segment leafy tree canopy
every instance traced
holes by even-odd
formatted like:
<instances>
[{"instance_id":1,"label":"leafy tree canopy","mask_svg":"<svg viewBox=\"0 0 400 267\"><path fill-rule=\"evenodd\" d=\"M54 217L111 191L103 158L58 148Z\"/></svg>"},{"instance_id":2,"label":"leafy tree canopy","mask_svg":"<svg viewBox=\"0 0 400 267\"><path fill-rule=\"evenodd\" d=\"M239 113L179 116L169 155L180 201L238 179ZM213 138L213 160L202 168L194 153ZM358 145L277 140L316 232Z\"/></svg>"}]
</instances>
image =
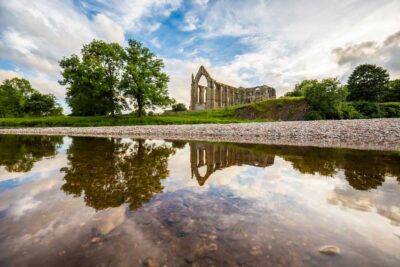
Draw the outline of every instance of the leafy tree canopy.
<instances>
[{"instance_id":1,"label":"leafy tree canopy","mask_svg":"<svg viewBox=\"0 0 400 267\"><path fill-rule=\"evenodd\" d=\"M348 82L348 89L349 91L348 100L352 101L356 101L361 100L375 102L382 101L389 82L389 75L387 71L381 67L375 65L367 64L357 66L350 76Z\"/></svg>"},{"instance_id":2,"label":"leafy tree canopy","mask_svg":"<svg viewBox=\"0 0 400 267\"><path fill-rule=\"evenodd\" d=\"M144 47L138 42L133 40L129 40L128 45L125 49L116 43L107 43L102 41L94 40L89 44L85 45L81 52L82 56L80 59L77 55L73 55L60 61L60 65L63 69L62 73L63 79L59 81L61 85L67 85L67 103L69 104L74 115L113 115L118 114L129 108L129 104L138 111L140 117L145 109L153 109L156 107L164 107L171 104L171 100L168 95L167 87L168 77L162 70L164 66L162 60L157 58L149 49Z\"/></svg>"},{"instance_id":3,"label":"leafy tree canopy","mask_svg":"<svg viewBox=\"0 0 400 267\"><path fill-rule=\"evenodd\" d=\"M30 83L26 79L16 78L11 79L6 79L0 86L0 117L12 117L37 116L58 115L62 114L62 109L58 104L54 95L41 93L32 87Z\"/></svg>"},{"instance_id":4,"label":"leafy tree canopy","mask_svg":"<svg viewBox=\"0 0 400 267\"><path fill-rule=\"evenodd\" d=\"M168 94L167 85L169 78L166 74L162 72L164 65L162 60L157 58L148 48L142 46L142 44L134 40L129 40L126 50L126 64L121 87L125 90L125 95L131 100L131 104L137 109L139 118L142 114L143 110L147 108L152 109L156 107L165 107L171 104L172 100Z\"/></svg>"}]
</instances>

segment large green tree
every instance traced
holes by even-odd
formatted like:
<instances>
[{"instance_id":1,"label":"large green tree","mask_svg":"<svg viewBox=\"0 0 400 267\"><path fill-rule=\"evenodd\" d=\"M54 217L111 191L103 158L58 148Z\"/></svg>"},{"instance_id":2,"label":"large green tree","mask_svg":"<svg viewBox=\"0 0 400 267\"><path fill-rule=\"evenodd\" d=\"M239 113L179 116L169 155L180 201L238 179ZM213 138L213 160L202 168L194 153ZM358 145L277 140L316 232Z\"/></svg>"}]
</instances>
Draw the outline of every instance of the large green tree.
<instances>
[{"instance_id":1,"label":"large green tree","mask_svg":"<svg viewBox=\"0 0 400 267\"><path fill-rule=\"evenodd\" d=\"M0 117L12 117L35 116L60 115L62 114L62 109L58 104L54 95L41 93L32 87L30 83L26 79L18 78L11 79L6 79L0 87Z\"/></svg>"},{"instance_id":2,"label":"large green tree","mask_svg":"<svg viewBox=\"0 0 400 267\"><path fill-rule=\"evenodd\" d=\"M123 68L124 49L118 44L114 43L106 43L102 41L94 40L89 44L85 45L82 50L82 60L76 54L63 59L59 62L62 69L62 73L63 79L59 81L61 85L67 85L67 101L74 115L103 115L120 113L124 109L126 104L120 89L120 84Z\"/></svg>"},{"instance_id":3,"label":"large green tree","mask_svg":"<svg viewBox=\"0 0 400 267\"><path fill-rule=\"evenodd\" d=\"M164 66L163 61L157 58L155 54L151 52L148 48L142 46L142 44L134 40L129 40L126 50L126 63L121 86L125 92L126 97L130 98L131 103L138 112L138 116L142 115L144 109L148 108L153 109L156 107L165 107L171 104L172 100L168 95L167 85L169 78L162 70Z\"/></svg>"},{"instance_id":4,"label":"large green tree","mask_svg":"<svg viewBox=\"0 0 400 267\"><path fill-rule=\"evenodd\" d=\"M387 71L381 67L375 65L367 64L357 66L350 76L348 82L348 89L349 91L348 100L353 101L359 101L357 100L376 102L382 101L389 82L389 75Z\"/></svg>"}]
</instances>

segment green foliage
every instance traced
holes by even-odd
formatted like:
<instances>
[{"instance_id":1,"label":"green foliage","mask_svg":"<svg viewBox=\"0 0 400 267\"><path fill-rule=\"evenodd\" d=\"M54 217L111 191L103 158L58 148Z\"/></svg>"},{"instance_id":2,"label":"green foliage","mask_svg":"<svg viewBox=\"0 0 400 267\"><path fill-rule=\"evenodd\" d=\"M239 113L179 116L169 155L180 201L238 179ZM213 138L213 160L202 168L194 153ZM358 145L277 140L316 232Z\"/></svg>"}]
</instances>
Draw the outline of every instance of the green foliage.
<instances>
[{"instance_id":1,"label":"green foliage","mask_svg":"<svg viewBox=\"0 0 400 267\"><path fill-rule=\"evenodd\" d=\"M63 79L59 81L60 84L67 86L67 102L71 108L73 115L82 116L107 115L116 115L129 108L129 102L138 112L138 116L142 116L145 109L153 109L156 107L164 107L171 104L171 100L168 95L167 86L169 79L167 75L161 71L164 65L162 60L157 58L149 49L144 47L138 42L133 40L129 40L126 50L116 43L106 43L102 41L93 40L90 44L85 45L81 51L82 59L75 55L63 59L59 62L62 69L62 73Z\"/></svg>"},{"instance_id":2,"label":"green foliage","mask_svg":"<svg viewBox=\"0 0 400 267\"><path fill-rule=\"evenodd\" d=\"M348 99L350 101L365 101L378 102L383 100L389 81L389 75L387 71L381 67L375 65L367 64L357 66L350 76L348 82L348 88L349 92Z\"/></svg>"},{"instance_id":3,"label":"green foliage","mask_svg":"<svg viewBox=\"0 0 400 267\"><path fill-rule=\"evenodd\" d=\"M59 62L62 69L62 73L63 79L59 81L60 84L67 86L67 103L71 106L72 114L84 116L93 115L119 114L126 106L125 101L121 94L120 85L121 73L123 66L124 50L119 44L113 43L106 43L102 41L93 40L90 44L84 46L82 50L82 61L77 55L73 55L68 58L64 58Z\"/></svg>"},{"instance_id":4,"label":"green foliage","mask_svg":"<svg viewBox=\"0 0 400 267\"><path fill-rule=\"evenodd\" d=\"M50 94L42 94L38 92L34 92L30 97L28 102L26 103L25 108L26 113L33 116L51 116L62 115L62 108L57 104L55 96Z\"/></svg>"},{"instance_id":5,"label":"green foliage","mask_svg":"<svg viewBox=\"0 0 400 267\"><path fill-rule=\"evenodd\" d=\"M352 102L352 106L365 118L381 118L386 117L386 114L379 104L374 102L360 101L355 101L357 102Z\"/></svg>"},{"instance_id":6,"label":"green foliage","mask_svg":"<svg viewBox=\"0 0 400 267\"><path fill-rule=\"evenodd\" d=\"M123 75L121 86L125 93L125 96L129 97L133 105L138 111L138 116L140 117L144 109L153 109L156 107L165 107L171 104L172 100L168 95L167 85L169 78L162 70L164 64L162 60L157 58L148 48L142 46L142 44L134 40L129 40L128 46L125 50L126 54L125 58L126 64Z\"/></svg>"},{"instance_id":7,"label":"green foliage","mask_svg":"<svg viewBox=\"0 0 400 267\"><path fill-rule=\"evenodd\" d=\"M305 94L306 89L309 87L311 87L318 83L318 81L316 80L304 80L301 82L296 84L294 90L285 94L285 97L295 97L304 96Z\"/></svg>"},{"instance_id":8,"label":"green foliage","mask_svg":"<svg viewBox=\"0 0 400 267\"><path fill-rule=\"evenodd\" d=\"M311 110L307 116L307 119L334 119L339 118L339 111L342 103L345 99L347 95L347 91L345 87L343 87L337 79L333 78L334 79L325 79L319 82L314 82L305 88L305 99L311 107Z\"/></svg>"},{"instance_id":9,"label":"green foliage","mask_svg":"<svg viewBox=\"0 0 400 267\"><path fill-rule=\"evenodd\" d=\"M187 110L186 106L182 103L177 103L172 105L172 109L174 112L187 111Z\"/></svg>"},{"instance_id":10,"label":"green foliage","mask_svg":"<svg viewBox=\"0 0 400 267\"><path fill-rule=\"evenodd\" d=\"M339 117L341 119L360 119L364 118L363 116L351 103L347 102L342 102L338 111Z\"/></svg>"},{"instance_id":11,"label":"green foliage","mask_svg":"<svg viewBox=\"0 0 400 267\"><path fill-rule=\"evenodd\" d=\"M396 79L389 82L389 85L385 93L384 98L385 102L392 102L392 101L396 102L400 102L400 79Z\"/></svg>"},{"instance_id":12,"label":"green foliage","mask_svg":"<svg viewBox=\"0 0 400 267\"><path fill-rule=\"evenodd\" d=\"M385 113L385 117L392 118L400 118L400 102L390 102L386 103L380 103L381 109L383 109Z\"/></svg>"},{"instance_id":13,"label":"green foliage","mask_svg":"<svg viewBox=\"0 0 400 267\"><path fill-rule=\"evenodd\" d=\"M60 115L62 114L62 108L57 104L55 96L48 94L42 94L31 86L28 80L17 78L12 79L6 79L0 87L0 117L12 117L35 116Z\"/></svg>"}]
</instances>

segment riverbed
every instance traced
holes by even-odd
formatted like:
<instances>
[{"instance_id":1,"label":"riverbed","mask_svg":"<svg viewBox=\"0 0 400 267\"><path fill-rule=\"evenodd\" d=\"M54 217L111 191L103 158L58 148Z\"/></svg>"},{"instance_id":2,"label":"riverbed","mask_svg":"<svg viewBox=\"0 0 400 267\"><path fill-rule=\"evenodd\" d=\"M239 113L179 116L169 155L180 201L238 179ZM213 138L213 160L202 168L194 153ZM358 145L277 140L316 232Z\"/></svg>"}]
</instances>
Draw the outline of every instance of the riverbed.
<instances>
[{"instance_id":1,"label":"riverbed","mask_svg":"<svg viewBox=\"0 0 400 267\"><path fill-rule=\"evenodd\" d=\"M0 266L400 266L400 152L239 143L105 137L78 137L33 135L0 135Z\"/></svg>"}]
</instances>

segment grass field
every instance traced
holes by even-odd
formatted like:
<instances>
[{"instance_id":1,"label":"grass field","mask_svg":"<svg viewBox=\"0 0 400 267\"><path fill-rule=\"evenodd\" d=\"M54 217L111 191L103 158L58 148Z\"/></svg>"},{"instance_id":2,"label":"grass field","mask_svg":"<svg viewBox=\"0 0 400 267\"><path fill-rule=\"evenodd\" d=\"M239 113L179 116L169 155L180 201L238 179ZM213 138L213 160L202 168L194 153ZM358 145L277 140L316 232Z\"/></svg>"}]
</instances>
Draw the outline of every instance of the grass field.
<instances>
[{"instance_id":1,"label":"grass field","mask_svg":"<svg viewBox=\"0 0 400 267\"><path fill-rule=\"evenodd\" d=\"M179 124L223 123L259 122L277 120L276 116L274 116L276 109L287 110L288 103L300 103L301 98L281 98L279 99L273 99L253 104L234 106L228 108L209 111L182 112L170 115L160 115L141 117L141 118L133 116L125 115L113 117L107 116L80 117L72 116L40 117L10 118L4 118L0 119L0 127L52 127L71 126L75 127L96 126L138 125L156 125ZM253 114L249 118L248 112ZM270 112L271 108L275 111L272 113Z\"/></svg>"}]
</instances>

